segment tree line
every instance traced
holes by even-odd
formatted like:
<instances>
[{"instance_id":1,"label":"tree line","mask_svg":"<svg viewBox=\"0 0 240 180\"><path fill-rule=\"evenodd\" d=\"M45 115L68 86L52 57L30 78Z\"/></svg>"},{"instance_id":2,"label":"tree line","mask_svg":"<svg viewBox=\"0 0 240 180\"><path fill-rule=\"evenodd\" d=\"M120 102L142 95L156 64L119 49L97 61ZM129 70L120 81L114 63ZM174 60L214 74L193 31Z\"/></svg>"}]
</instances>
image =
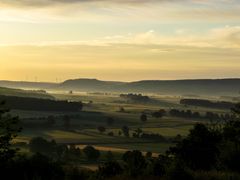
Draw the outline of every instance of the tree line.
<instances>
[{"instance_id":1,"label":"tree line","mask_svg":"<svg viewBox=\"0 0 240 180\"><path fill-rule=\"evenodd\" d=\"M129 100L127 101L135 102L146 103L150 101L151 99L147 96L141 95L143 94L136 94L130 93L128 94L120 94L120 97Z\"/></svg>"},{"instance_id":2,"label":"tree line","mask_svg":"<svg viewBox=\"0 0 240 180\"><path fill-rule=\"evenodd\" d=\"M83 103L81 102L75 102L63 101L59 101L47 99L30 98L26 97L6 96L0 95L0 101L6 101L6 106L12 109L26 110L39 111L52 111L71 112L76 112L81 111L83 107Z\"/></svg>"},{"instance_id":3,"label":"tree line","mask_svg":"<svg viewBox=\"0 0 240 180\"><path fill-rule=\"evenodd\" d=\"M222 101L216 102L214 102L209 100L199 99L181 99L180 102L180 104L186 105L197 106L205 107L209 108L224 109L230 109L234 107L235 105L235 103Z\"/></svg>"}]
</instances>

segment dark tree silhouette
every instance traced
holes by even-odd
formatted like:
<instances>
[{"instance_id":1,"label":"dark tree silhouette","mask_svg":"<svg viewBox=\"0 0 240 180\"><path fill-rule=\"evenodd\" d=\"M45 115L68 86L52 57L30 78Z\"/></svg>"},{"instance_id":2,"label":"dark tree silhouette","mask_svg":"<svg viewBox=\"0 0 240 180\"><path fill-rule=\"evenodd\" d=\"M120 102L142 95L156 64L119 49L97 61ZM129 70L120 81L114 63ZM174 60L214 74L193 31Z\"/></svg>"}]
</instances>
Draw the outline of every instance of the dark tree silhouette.
<instances>
[{"instance_id":1,"label":"dark tree silhouette","mask_svg":"<svg viewBox=\"0 0 240 180\"><path fill-rule=\"evenodd\" d=\"M184 139L181 142L177 143L176 147L170 148L169 152L167 153L174 155L181 164L185 164L188 167L195 170L198 169L204 170L208 170L215 166L217 162L217 157L219 153L218 146L221 141L221 136L218 132L212 131L211 131L203 124L196 124L192 130L190 130L190 134Z\"/></svg>"},{"instance_id":2,"label":"dark tree silhouette","mask_svg":"<svg viewBox=\"0 0 240 180\"><path fill-rule=\"evenodd\" d=\"M236 172L240 172L240 104L237 104L232 110L234 117L227 121L223 129L224 145L226 145L222 147L222 151L221 156L222 164L229 169Z\"/></svg>"},{"instance_id":3,"label":"dark tree silhouette","mask_svg":"<svg viewBox=\"0 0 240 180\"><path fill-rule=\"evenodd\" d=\"M104 179L112 177L119 175L123 173L123 169L118 162L114 161L108 161L110 162L105 162L105 163L99 166L98 173L99 178L97 179Z\"/></svg>"},{"instance_id":4,"label":"dark tree silhouette","mask_svg":"<svg viewBox=\"0 0 240 180\"><path fill-rule=\"evenodd\" d=\"M110 136L114 136L114 133L112 131L107 134Z\"/></svg>"},{"instance_id":5,"label":"dark tree silhouette","mask_svg":"<svg viewBox=\"0 0 240 180\"><path fill-rule=\"evenodd\" d=\"M152 113L152 117L157 118L162 118L165 114L166 113L165 110L162 109L162 110L157 111Z\"/></svg>"},{"instance_id":6,"label":"dark tree silhouette","mask_svg":"<svg viewBox=\"0 0 240 180\"><path fill-rule=\"evenodd\" d=\"M125 107L120 107L119 110L119 112L123 112L122 113L126 112L124 108Z\"/></svg>"},{"instance_id":7,"label":"dark tree silhouette","mask_svg":"<svg viewBox=\"0 0 240 180\"><path fill-rule=\"evenodd\" d=\"M129 137L129 127L127 126L123 126L122 129L122 131L125 137Z\"/></svg>"},{"instance_id":8,"label":"dark tree silhouette","mask_svg":"<svg viewBox=\"0 0 240 180\"><path fill-rule=\"evenodd\" d=\"M123 160L126 164L127 165L126 170L130 176L137 176L142 175L147 165L146 161L144 157L140 151L135 150L133 151L127 151L125 154L124 153L122 158Z\"/></svg>"},{"instance_id":9,"label":"dark tree silhouette","mask_svg":"<svg viewBox=\"0 0 240 180\"><path fill-rule=\"evenodd\" d=\"M10 179L29 180L37 179L40 180L53 180L55 179L60 180L64 180L65 178L65 174L62 167L60 163L54 162L49 158L41 154L38 153L33 155L29 157L19 156L17 156L14 161L10 163L2 169L1 170L1 179Z\"/></svg>"},{"instance_id":10,"label":"dark tree silhouette","mask_svg":"<svg viewBox=\"0 0 240 180\"><path fill-rule=\"evenodd\" d=\"M143 113L142 115L141 113L140 119L142 122L146 122L148 118L147 119L147 115Z\"/></svg>"},{"instance_id":11,"label":"dark tree silhouette","mask_svg":"<svg viewBox=\"0 0 240 180\"><path fill-rule=\"evenodd\" d=\"M16 149L13 149L11 146L11 142L15 137L16 139L17 135L21 130L21 129L19 126L19 121L18 117L12 117L9 113L8 115L9 110L5 108L5 102L0 102L0 162L6 162L12 158L13 158L16 152Z\"/></svg>"},{"instance_id":12,"label":"dark tree silhouette","mask_svg":"<svg viewBox=\"0 0 240 180\"><path fill-rule=\"evenodd\" d=\"M142 133L143 133L143 130L139 128L135 130L133 134L133 137L138 138L140 138Z\"/></svg>"},{"instance_id":13,"label":"dark tree silhouette","mask_svg":"<svg viewBox=\"0 0 240 180\"><path fill-rule=\"evenodd\" d=\"M95 160L93 161L97 160L100 156L100 151L96 149L92 146L86 146L83 150L83 151L89 160Z\"/></svg>"},{"instance_id":14,"label":"dark tree silhouette","mask_svg":"<svg viewBox=\"0 0 240 180\"><path fill-rule=\"evenodd\" d=\"M32 98L24 97L10 96L6 96L0 95L0 101L5 100L6 100L7 103L6 104L7 106L12 108L13 109L27 110L40 111L52 111L71 112L77 112L81 111L83 107L83 103L81 102L76 102L62 101L58 101L47 99Z\"/></svg>"},{"instance_id":15,"label":"dark tree silhouette","mask_svg":"<svg viewBox=\"0 0 240 180\"><path fill-rule=\"evenodd\" d=\"M122 135L122 131L120 129L118 132L119 137L120 136Z\"/></svg>"},{"instance_id":16,"label":"dark tree silhouette","mask_svg":"<svg viewBox=\"0 0 240 180\"><path fill-rule=\"evenodd\" d=\"M106 130L107 129L103 126L100 126L97 128L100 133L104 133Z\"/></svg>"},{"instance_id":17,"label":"dark tree silhouette","mask_svg":"<svg viewBox=\"0 0 240 180\"><path fill-rule=\"evenodd\" d=\"M32 138L29 143L29 148L31 152L35 153L39 153L47 155L51 155L55 150L55 148L57 145L55 141L54 140L52 141L48 141L45 139L41 137L34 137L36 138Z\"/></svg>"},{"instance_id":18,"label":"dark tree silhouette","mask_svg":"<svg viewBox=\"0 0 240 180\"><path fill-rule=\"evenodd\" d=\"M148 151L145 156L146 156L147 159L151 159L152 157L152 152Z\"/></svg>"}]
</instances>

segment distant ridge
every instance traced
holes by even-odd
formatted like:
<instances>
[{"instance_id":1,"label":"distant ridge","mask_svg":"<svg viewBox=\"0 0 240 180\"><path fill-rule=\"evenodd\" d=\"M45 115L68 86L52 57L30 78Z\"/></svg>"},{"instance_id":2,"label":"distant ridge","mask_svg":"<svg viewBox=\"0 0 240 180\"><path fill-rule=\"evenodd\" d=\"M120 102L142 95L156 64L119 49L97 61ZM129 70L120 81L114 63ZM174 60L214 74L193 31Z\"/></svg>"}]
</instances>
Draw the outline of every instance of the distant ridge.
<instances>
[{"instance_id":1,"label":"distant ridge","mask_svg":"<svg viewBox=\"0 0 240 180\"><path fill-rule=\"evenodd\" d=\"M98 92L122 92L131 93L129 92L138 93L154 93L174 95L192 94L201 95L217 95L226 96L230 95L239 96L240 94L240 78L216 79L194 79L172 80L146 80L131 82L109 81L103 81L95 79L88 79L73 79L67 80L62 83L48 83L28 82L0 81L0 86L6 87L21 88L31 88L46 89L69 90L77 91Z\"/></svg>"},{"instance_id":2,"label":"distant ridge","mask_svg":"<svg viewBox=\"0 0 240 180\"><path fill-rule=\"evenodd\" d=\"M36 89L48 89L53 87L56 86L56 83L40 82L36 82L20 81L14 81L0 80L0 87L17 88L28 88L33 89L31 88Z\"/></svg>"}]
</instances>

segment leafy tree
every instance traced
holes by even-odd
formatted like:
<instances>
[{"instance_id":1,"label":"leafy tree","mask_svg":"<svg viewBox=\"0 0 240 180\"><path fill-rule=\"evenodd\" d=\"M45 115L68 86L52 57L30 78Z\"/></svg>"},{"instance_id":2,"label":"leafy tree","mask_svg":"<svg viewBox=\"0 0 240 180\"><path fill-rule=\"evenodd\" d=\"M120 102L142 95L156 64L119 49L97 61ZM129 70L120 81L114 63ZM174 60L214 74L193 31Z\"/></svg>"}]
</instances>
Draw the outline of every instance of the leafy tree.
<instances>
[{"instance_id":1,"label":"leafy tree","mask_svg":"<svg viewBox=\"0 0 240 180\"><path fill-rule=\"evenodd\" d=\"M222 162L223 166L224 166L229 170L239 172L240 170L240 104L238 104L235 106L236 107L232 109L233 115L231 119L227 121L223 128L223 132L224 142L222 143L223 145L221 149L221 156L220 158Z\"/></svg>"},{"instance_id":2,"label":"leafy tree","mask_svg":"<svg viewBox=\"0 0 240 180\"><path fill-rule=\"evenodd\" d=\"M142 122L146 122L147 120L147 115L143 113L142 115L141 113L140 119Z\"/></svg>"},{"instance_id":3,"label":"leafy tree","mask_svg":"<svg viewBox=\"0 0 240 180\"><path fill-rule=\"evenodd\" d=\"M143 174L144 171L147 166L147 164L144 157L140 151L135 150L133 151L128 151L125 153L124 153L122 158L123 160L126 164L126 170L130 176L134 176L135 177L140 175Z\"/></svg>"},{"instance_id":4,"label":"leafy tree","mask_svg":"<svg viewBox=\"0 0 240 180\"><path fill-rule=\"evenodd\" d=\"M152 152L148 151L145 156L147 157L145 158L151 159L152 157Z\"/></svg>"},{"instance_id":5,"label":"leafy tree","mask_svg":"<svg viewBox=\"0 0 240 180\"><path fill-rule=\"evenodd\" d=\"M181 164L183 163L177 162L173 162L173 164L169 169L167 173L167 177L172 180L180 179L180 180L184 179L182 180L194 180L194 178L191 172L186 167Z\"/></svg>"},{"instance_id":6,"label":"leafy tree","mask_svg":"<svg viewBox=\"0 0 240 180\"><path fill-rule=\"evenodd\" d=\"M236 150L240 150L240 103L236 105L232 110L233 113L235 118L230 119L232 120L227 121L223 129L223 134L225 139L229 141L230 141L235 144L235 146Z\"/></svg>"},{"instance_id":7,"label":"leafy tree","mask_svg":"<svg viewBox=\"0 0 240 180\"><path fill-rule=\"evenodd\" d=\"M119 112L123 112L122 113L126 112L124 107L120 107L119 110Z\"/></svg>"},{"instance_id":8,"label":"leafy tree","mask_svg":"<svg viewBox=\"0 0 240 180\"><path fill-rule=\"evenodd\" d=\"M182 141L182 136L179 134L178 134L172 139L172 143L173 142L177 143Z\"/></svg>"},{"instance_id":9,"label":"leafy tree","mask_svg":"<svg viewBox=\"0 0 240 180\"><path fill-rule=\"evenodd\" d=\"M129 127L127 126L123 126L122 129L122 131L125 137L129 137Z\"/></svg>"},{"instance_id":10,"label":"leafy tree","mask_svg":"<svg viewBox=\"0 0 240 180\"><path fill-rule=\"evenodd\" d=\"M232 108L232 112L237 116L235 117L239 119L240 117L240 103L239 103L235 105L236 106Z\"/></svg>"},{"instance_id":11,"label":"leafy tree","mask_svg":"<svg viewBox=\"0 0 240 180\"><path fill-rule=\"evenodd\" d=\"M75 146L76 145L70 145L69 149L69 153L74 155L75 156L81 156L81 152L80 148Z\"/></svg>"},{"instance_id":12,"label":"leafy tree","mask_svg":"<svg viewBox=\"0 0 240 180\"><path fill-rule=\"evenodd\" d=\"M197 169L208 170L215 166L217 162L217 158L219 154L219 151L218 146L221 141L221 136L219 132L211 131L203 124L196 124L192 130L190 130L190 134L184 139L180 142L174 147L170 148L168 153L174 155L177 159L179 161L189 167L195 170Z\"/></svg>"},{"instance_id":13,"label":"leafy tree","mask_svg":"<svg viewBox=\"0 0 240 180\"><path fill-rule=\"evenodd\" d=\"M151 134L146 133L142 133L140 137L140 138L152 140L162 142L166 142L166 138L163 136L159 134L149 133Z\"/></svg>"},{"instance_id":14,"label":"leafy tree","mask_svg":"<svg viewBox=\"0 0 240 180\"><path fill-rule=\"evenodd\" d=\"M34 137L36 138L32 138L29 143L29 148L31 152L35 153L39 153L43 154L48 155L52 154L55 150L55 148L57 145L55 141L54 140L52 141L48 141L45 139L41 137Z\"/></svg>"},{"instance_id":15,"label":"leafy tree","mask_svg":"<svg viewBox=\"0 0 240 180\"><path fill-rule=\"evenodd\" d=\"M120 136L122 135L122 131L119 130L118 133L119 137Z\"/></svg>"},{"instance_id":16,"label":"leafy tree","mask_svg":"<svg viewBox=\"0 0 240 180\"><path fill-rule=\"evenodd\" d=\"M68 149L66 150L68 151L64 151L63 154L63 158L65 162L78 162L81 156L81 152L80 148L79 148L74 145L70 145Z\"/></svg>"},{"instance_id":17,"label":"leafy tree","mask_svg":"<svg viewBox=\"0 0 240 180\"><path fill-rule=\"evenodd\" d=\"M110 136L114 136L114 133L112 131L107 134Z\"/></svg>"},{"instance_id":18,"label":"leafy tree","mask_svg":"<svg viewBox=\"0 0 240 180\"><path fill-rule=\"evenodd\" d=\"M151 164L150 163L151 168L150 171L153 171L149 173L155 176L159 176L161 177L165 175L166 174L171 163L171 161L169 157L165 155L159 155L159 157L155 159L154 158Z\"/></svg>"},{"instance_id":19,"label":"leafy tree","mask_svg":"<svg viewBox=\"0 0 240 180\"><path fill-rule=\"evenodd\" d=\"M126 99L131 102L138 103L146 103L150 101L151 100L148 96L144 96L141 94L135 94L129 93L131 94L120 94L120 97Z\"/></svg>"},{"instance_id":20,"label":"leafy tree","mask_svg":"<svg viewBox=\"0 0 240 180\"><path fill-rule=\"evenodd\" d=\"M157 112L153 112L152 115L152 117L157 118L162 118L163 116L162 112L158 111Z\"/></svg>"},{"instance_id":21,"label":"leafy tree","mask_svg":"<svg viewBox=\"0 0 240 180\"><path fill-rule=\"evenodd\" d=\"M100 175L99 179L104 179L112 177L119 175L123 173L123 169L118 162L114 161L110 161L105 163L104 164L99 166L98 171L99 177Z\"/></svg>"},{"instance_id":22,"label":"leafy tree","mask_svg":"<svg viewBox=\"0 0 240 180\"><path fill-rule=\"evenodd\" d=\"M163 115L161 116L165 116L167 113L165 109L160 109L159 112Z\"/></svg>"},{"instance_id":23,"label":"leafy tree","mask_svg":"<svg viewBox=\"0 0 240 180\"><path fill-rule=\"evenodd\" d=\"M100 133L104 133L106 130L106 128L102 126L100 126L97 128Z\"/></svg>"},{"instance_id":24,"label":"leafy tree","mask_svg":"<svg viewBox=\"0 0 240 180\"><path fill-rule=\"evenodd\" d=\"M16 153L16 149L13 149L11 146L11 142L15 137L16 139L17 135L21 130L21 129L19 126L19 121L18 117L12 117L9 113L8 115L9 110L5 107L5 102L0 102L0 162L6 162L14 157L15 153Z\"/></svg>"},{"instance_id":25,"label":"leafy tree","mask_svg":"<svg viewBox=\"0 0 240 180\"><path fill-rule=\"evenodd\" d=\"M60 144L62 145L59 144L55 147L54 154L57 161L61 161L62 159L66 158L66 154L67 156L69 149L68 151L68 146L66 145Z\"/></svg>"},{"instance_id":26,"label":"leafy tree","mask_svg":"<svg viewBox=\"0 0 240 180\"><path fill-rule=\"evenodd\" d=\"M143 132L143 130L139 128L138 129L137 128L133 134L133 137L140 138L140 137Z\"/></svg>"},{"instance_id":27,"label":"leafy tree","mask_svg":"<svg viewBox=\"0 0 240 180\"><path fill-rule=\"evenodd\" d=\"M90 145L86 146L83 150L83 151L89 160L95 160L93 161L97 160L100 156L100 151L96 149L92 146L88 146Z\"/></svg>"}]
</instances>

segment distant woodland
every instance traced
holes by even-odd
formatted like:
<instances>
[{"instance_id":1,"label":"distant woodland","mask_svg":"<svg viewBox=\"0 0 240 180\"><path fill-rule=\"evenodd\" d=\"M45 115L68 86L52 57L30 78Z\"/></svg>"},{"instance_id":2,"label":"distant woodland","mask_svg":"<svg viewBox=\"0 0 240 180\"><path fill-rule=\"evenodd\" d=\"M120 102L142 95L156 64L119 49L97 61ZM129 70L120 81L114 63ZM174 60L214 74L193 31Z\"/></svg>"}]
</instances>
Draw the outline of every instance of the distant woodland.
<instances>
[{"instance_id":1,"label":"distant woodland","mask_svg":"<svg viewBox=\"0 0 240 180\"><path fill-rule=\"evenodd\" d=\"M66 111L70 112L81 111L83 106L82 102L74 102L62 101L58 101L47 99L27 98L27 97L7 96L0 95L0 102L2 101L6 101L6 106L12 109L24 110L41 111Z\"/></svg>"},{"instance_id":2,"label":"distant woodland","mask_svg":"<svg viewBox=\"0 0 240 180\"><path fill-rule=\"evenodd\" d=\"M205 107L210 108L215 108L226 109L230 109L234 107L235 105L234 103L228 102L223 101L215 102L209 100L197 99L181 99L180 102L180 104L186 105L197 106Z\"/></svg>"}]
</instances>

